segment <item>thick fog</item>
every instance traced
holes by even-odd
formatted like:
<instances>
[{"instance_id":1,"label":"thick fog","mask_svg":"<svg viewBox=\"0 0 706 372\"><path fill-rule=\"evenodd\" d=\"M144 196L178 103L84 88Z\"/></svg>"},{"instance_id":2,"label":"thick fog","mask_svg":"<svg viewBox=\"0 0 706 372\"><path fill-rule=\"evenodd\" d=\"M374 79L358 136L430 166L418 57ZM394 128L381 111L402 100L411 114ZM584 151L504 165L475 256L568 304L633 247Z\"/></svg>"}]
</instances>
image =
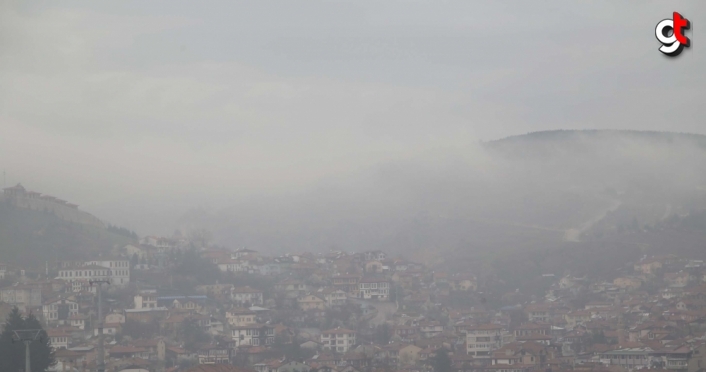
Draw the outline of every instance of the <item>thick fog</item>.
<instances>
[{"instance_id":1,"label":"thick fog","mask_svg":"<svg viewBox=\"0 0 706 372\"><path fill-rule=\"evenodd\" d=\"M306 193L275 198L254 198L227 208L195 208L180 219L179 226L185 231L208 226L222 242L278 251L382 249L410 254L436 253L458 250L467 254L522 248L551 248L567 242L588 240L621 226L639 222L640 226L655 226L672 216L683 216L706 209L706 171L701 165L706 159L706 136L666 136L660 133L602 132L541 133L532 138L513 139L473 146L457 151L430 151L408 159L383 165L326 183Z\"/></svg>"},{"instance_id":2,"label":"thick fog","mask_svg":"<svg viewBox=\"0 0 706 372\"><path fill-rule=\"evenodd\" d=\"M488 141L535 131L562 129L615 129L705 133L706 59L700 40L706 40L702 2L590 3L468 2L186 2L4 1L0 7L0 166L6 173L6 185L22 182L27 188L63 198L107 221L147 234L171 234L174 228L211 227L222 245L258 245L265 249L382 246L429 246L428 236L448 236L447 246L481 245L489 225L523 227L564 236L567 229L578 229L630 197L645 205L645 200L660 199L653 215L676 212L693 201L704 183L702 147L685 137L655 144L644 138L571 138L562 146L540 141L526 149L495 148ZM653 27L676 10L692 21L692 47L672 61L659 54Z\"/></svg>"}]
</instances>

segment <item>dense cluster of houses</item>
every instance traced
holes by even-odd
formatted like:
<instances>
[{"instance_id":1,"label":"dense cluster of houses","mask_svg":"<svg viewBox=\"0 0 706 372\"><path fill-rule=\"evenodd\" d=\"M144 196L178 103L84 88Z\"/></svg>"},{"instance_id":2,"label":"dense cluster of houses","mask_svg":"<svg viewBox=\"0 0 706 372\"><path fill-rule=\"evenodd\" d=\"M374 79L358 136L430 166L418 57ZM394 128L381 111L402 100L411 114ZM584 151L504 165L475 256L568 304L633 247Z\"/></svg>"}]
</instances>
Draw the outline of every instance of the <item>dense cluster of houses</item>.
<instances>
[{"instance_id":1,"label":"dense cluster of houses","mask_svg":"<svg viewBox=\"0 0 706 372\"><path fill-rule=\"evenodd\" d=\"M475 372L586 371L618 371L645 369L696 372L706 369L706 265L672 256L641 258L610 278L543 275L552 282L544 297L517 304L508 299L492 305L484 300L490 291L470 272L454 273L439 271L401 257L392 258L380 251L289 254L268 257L252 249L201 248L195 251L186 238L179 236L171 238L147 237L105 256L79 261L58 261L51 270L32 274L0 264L0 278L7 284L0 289L0 316L14 307L39 315L55 350L56 370L69 371L95 370L98 328L95 279L111 282L104 287L103 318L107 371L212 371L303 372L431 371L438 368L439 352L448 357L451 370ZM180 257L189 249L218 280L198 283L193 272L183 272L189 263Z\"/></svg>"}]
</instances>

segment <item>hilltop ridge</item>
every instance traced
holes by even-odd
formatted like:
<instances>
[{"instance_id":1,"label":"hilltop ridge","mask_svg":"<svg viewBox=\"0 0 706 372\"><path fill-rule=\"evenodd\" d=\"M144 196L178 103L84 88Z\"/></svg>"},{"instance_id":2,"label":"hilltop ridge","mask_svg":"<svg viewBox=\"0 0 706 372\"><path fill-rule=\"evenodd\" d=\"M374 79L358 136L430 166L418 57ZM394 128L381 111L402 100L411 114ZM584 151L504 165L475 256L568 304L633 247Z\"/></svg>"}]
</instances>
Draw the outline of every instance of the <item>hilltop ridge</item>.
<instances>
[{"instance_id":1,"label":"hilltop ridge","mask_svg":"<svg viewBox=\"0 0 706 372\"><path fill-rule=\"evenodd\" d=\"M133 241L133 238L119 234L108 228L101 220L87 212L79 210L77 205L57 198L26 190L22 185L5 188L3 195L0 195L0 261L4 263L23 265L32 268L44 267L45 262L76 259L93 254L107 253L117 245L121 246Z\"/></svg>"},{"instance_id":2,"label":"hilltop ridge","mask_svg":"<svg viewBox=\"0 0 706 372\"><path fill-rule=\"evenodd\" d=\"M594 240L656 226L673 215L682 218L706 206L706 170L701 166L706 160L706 135L675 133L602 130L533 132L501 139L462 149L453 149L375 166L357 178L276 201L255 199L213 211L198 210L184 215L181 226L211 228L218 242L227 245L257 247L264 250L296 249L318 251L336 248L354 251L361 249L385 249L435 260L448 251L457 256L494 257L500 254L562 246L567 243Z\"/></svg>"},{"instance_id":3,"label":"hilltop ridge","mask_svg":"<svg viewBox=\"0 0 706 372\"><path fill-rule=\"evenodd\" d=\"M79 205L68 202L62 199L35 191L28 191L19 182L16 186L8 187L3 189L3 194L0 194L0 202L4 202L12 205L17 208L21 208L39 211L45 211L53 213L56 216L67 221L99 227L105 227L104 223L98 218L87 212L79 210Z\"/></svg>"}]
</instances>

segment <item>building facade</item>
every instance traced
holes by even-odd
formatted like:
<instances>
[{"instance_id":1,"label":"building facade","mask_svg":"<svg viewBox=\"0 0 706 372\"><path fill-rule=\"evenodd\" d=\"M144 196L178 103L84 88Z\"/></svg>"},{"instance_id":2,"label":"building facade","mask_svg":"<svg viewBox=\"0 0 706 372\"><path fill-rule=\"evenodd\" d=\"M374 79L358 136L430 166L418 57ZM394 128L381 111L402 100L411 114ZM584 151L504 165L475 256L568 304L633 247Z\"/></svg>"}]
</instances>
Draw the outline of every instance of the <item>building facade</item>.
<instances>
[{"instance_id":1,"label":"building facade","mask_svg":"<svg viewBox=\"0 0 706 372\"><path fill-rule=\"evenodd\" d=\"M352 330L341 328L336 328L321 332L320 339L323 350L329 350L344 353L352 349L356 342L356 332Z\"/></svg>"}]
</instances>

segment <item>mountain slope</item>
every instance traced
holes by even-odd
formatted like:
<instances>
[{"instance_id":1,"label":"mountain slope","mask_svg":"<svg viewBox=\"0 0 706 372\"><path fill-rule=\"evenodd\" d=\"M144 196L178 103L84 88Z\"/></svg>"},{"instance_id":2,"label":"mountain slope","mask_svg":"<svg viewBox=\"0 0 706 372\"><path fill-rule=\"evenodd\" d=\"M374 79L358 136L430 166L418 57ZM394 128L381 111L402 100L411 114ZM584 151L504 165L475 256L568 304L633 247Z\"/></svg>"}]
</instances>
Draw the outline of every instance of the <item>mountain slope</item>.
<instances>
[{"instance_id":1,"label":"mountain slope","mask_svg":"<svg viewBox=\"0 0 706 372\"><path fill-rule=\"evenodd\" d=\"M6 202L0 202L0 262L16 265L20 265L24 268L43 268L46 261L50 263L62 260L80 259L92 254L107 253L115 244L124 245L131 241L130 238L114 233L101 226L77 223L68 221L49 211L34 210L16 207Z\"/></svg>"},{"instance_id":2,"label":"mountain slope","mask_svg":"<svg viewBox=\"0 0 706 372\"><path fill-rule=\"evenodd\" d=\"M591 242L651 228L670 216L686 216L706 206L706 136L685 134L623 131L553 131L533 133L458 149L441 149L412 158L384 164L344 179L333 180L310 192L294 196L254 200L218 210L189 212L181 219L180 228L204 227L212 229L220 243L231 246L246 246L267 251L319 251L331 249L359 250L380 249L405 254L430 262L461 257L490 259L519 252L556 249L580 242Z\"/></svg>"}]
</instances>

